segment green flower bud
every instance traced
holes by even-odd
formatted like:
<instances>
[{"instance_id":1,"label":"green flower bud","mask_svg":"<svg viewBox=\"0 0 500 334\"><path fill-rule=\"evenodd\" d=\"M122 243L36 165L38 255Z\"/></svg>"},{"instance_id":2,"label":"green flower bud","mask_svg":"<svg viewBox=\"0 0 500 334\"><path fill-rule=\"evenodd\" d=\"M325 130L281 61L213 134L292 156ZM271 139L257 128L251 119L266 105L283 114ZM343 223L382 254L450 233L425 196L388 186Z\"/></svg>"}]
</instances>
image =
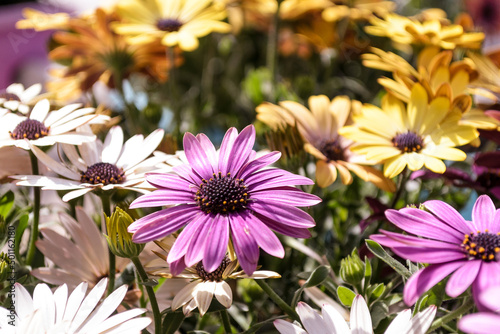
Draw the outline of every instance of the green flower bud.
<instances>
[{"instance_id":1,"label":"green flower bud","mask_svg":"<svg viewBox=\"0 0 500 334\"><path fill-rule=\"evenodd\" d=\"M145 244L137 244L132 241L132 234L127 231L128 226L133 223L133 220L127 212L117 207L115 211L110 217L106 217L107 231L108 235L106 237L111 252L116 255L125 258L131 258L139 256L144 248Z\"/></svg>"},{"instance_id":2,"label":"green flower bud","mask_svg":"<svg viewBox=\"0 0 500 334\"><path fill-rule=\"evenodd\" d=\"M11 262L8 258L7 253L6 255L3 251L1 254L0 252L0 282L6 281L11 275L13 271L10 267Z\"/></svg>"},{"instance_id":3,"label":"green flower bud","mask_svg":"<svg viewBox=\"0 0 500 334\"><path fill-rule=\"evenodd\" d=\"M357 249L353 249L352 254L341 260L340 274L341 278L346 282L354 286L359 285L364 278L365 266L364 262L360 259L357 253Z\"/></svg>"}]
</instances>

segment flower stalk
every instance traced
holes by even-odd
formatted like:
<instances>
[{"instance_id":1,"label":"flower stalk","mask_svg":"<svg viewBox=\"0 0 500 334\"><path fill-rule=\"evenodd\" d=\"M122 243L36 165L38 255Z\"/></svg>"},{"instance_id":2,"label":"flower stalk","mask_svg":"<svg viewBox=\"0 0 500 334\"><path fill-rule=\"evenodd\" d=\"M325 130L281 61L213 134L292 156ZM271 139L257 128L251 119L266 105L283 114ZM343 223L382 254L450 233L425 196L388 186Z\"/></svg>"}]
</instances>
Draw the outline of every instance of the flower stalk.
<instances>
[{"instance_id":1,"label":"flower stalk","mask_svg":"<svg viewBox=\"0 0 500 334\"><path fill-rule=\"evenodd\" d=\"M300 323L300 318L296 312L277 294L276 294L270 286L263 280L255 280L255 281L274 302L289 316L294 320L299 321Z\"/></svg>"},{"instance_id":2,"label":"flower stalk","mask_svg":"<svg viewBox=\"0 0 500 334\"><path fill-rule=\"evenodd\" d=\"M39 230L40 205L41 201L41 195L39 187L34 187L34 195L33 218L33 222L28 248L26 260L26 265L31 265L34 259L36 251L36 242L38 238ZM31 150L29 152L33 175L39 175L38 160Z\"/></svg>"}]
</instances>

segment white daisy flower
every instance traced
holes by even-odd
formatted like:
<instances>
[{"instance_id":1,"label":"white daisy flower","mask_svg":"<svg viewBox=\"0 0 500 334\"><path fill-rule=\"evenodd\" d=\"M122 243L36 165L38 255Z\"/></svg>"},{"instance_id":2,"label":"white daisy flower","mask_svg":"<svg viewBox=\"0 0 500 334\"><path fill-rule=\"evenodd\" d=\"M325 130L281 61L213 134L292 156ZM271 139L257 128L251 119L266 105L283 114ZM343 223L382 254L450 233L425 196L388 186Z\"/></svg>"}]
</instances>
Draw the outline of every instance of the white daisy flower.
<instances>
[{"instance_id":1,"label":"white daisy flower","mask_svg":"<svg viewBox=\"0 0 500 334\"><path fill-rule=\"evenodd\" d=\"M66 190L72 190L63 196L63 201L67 201L83 195L94 190L101 190L105 191L117 188L137 191L143 193L148 193L155 188L145 181L145 174L149 172L167 172L172 168L163 162L176 157L158 152L154 152L163 138L164 131L160 129L155 130L146 138L141 135L135 135L123 144L123 130L118 126L114 126L108 133L103 144L99 139L93 142L84 143L77 148L73 145L61 144L62 149L72 166L65 164L55 160L31 144L32 151L41 162L50 169L64 178L31 175L13 176L12 178L20 180L16 184L22 186L31 186L44 187L41 189ZM80 130L90 133L89 127ZM154 157L148 157L153 153Z\"/></svg>"},{"instance_id":2,"label":"white daisy flower","mask_svg":"<svg viewBox=\"0 0 500 334\"><path fill-rule=\"evenodd\" d=\"M305 328L305 330L299 326L281 319L275 320L274 324L277 330L282 334L339 334L362 333L373 333L372 323L368 307L365 301L361 295L357 295L354 299L351 308L349 326L339 312L332 306L328 304L323 305L321 315L307 304L303 302L298 303L296 310ZM384 334L425 334L427 330L431 325L436 313L437 308L433 305L423 311L418 313L412 318L410 308L399 313L386 330Z\"/></svg>"},{"instance_id":3,"label":"white daisy flower","mask_svg":"<svg viewBox=\"0 0 500 334\"><path fill-rule=\"evenodd\" d=\"M76 145L95 140L95 135L87 133L81 133L75 132L76 128L90 122L102 122L109 118L106 116L94 114L94 108L86 108L78 109L81 104L72 104L55 111L50 111L50 102L45 99L38 102L33 108L29 116L27 117L8 112L1 115L0 122L0 147L9 146L16 146L29 151L30 145L41 146L50 146L56 143L63 143Z\"/></svg>"},{"instance_id":4,"label":"white daisy flower","mask_svg":"<svg viewBox=\"0 0 500 334\"><path fill-rule=\"evenodd\" d=\"M104 333L111 334L138 333L151 323L151 319L146 317L137 317L147 311L143 309L131 309L111 316L120 304L127 293L127 285L121 286L100 303L99 302L106 291L107 279L103 278L85 297L88 285L86 282L79 284L68 297L68 288L65 284L57 288L54 294L46 284L39 284L34 288L33 298L21 284L15 282L15 314L6 308L0 307L0 329L3 334L51 334L55 333L76 334L95 334Z\"/></svg>"},{"instance_id":5,"label":"white daisy flower","mask_svg":"<svg viewBox=\"0 0 500 334\"><path fill-rule=\"evenodd\" d=\"M31 86L25 89L22 83L15 83L10 85L6 88L4 92L0 92L0 109L5 109L14 112L19 112L23 114L27 114L31 109L30 105L34 104L38 98L42 98L39 95L42 89L42 85L38 83Z\"/></svg>"}]
</instances>

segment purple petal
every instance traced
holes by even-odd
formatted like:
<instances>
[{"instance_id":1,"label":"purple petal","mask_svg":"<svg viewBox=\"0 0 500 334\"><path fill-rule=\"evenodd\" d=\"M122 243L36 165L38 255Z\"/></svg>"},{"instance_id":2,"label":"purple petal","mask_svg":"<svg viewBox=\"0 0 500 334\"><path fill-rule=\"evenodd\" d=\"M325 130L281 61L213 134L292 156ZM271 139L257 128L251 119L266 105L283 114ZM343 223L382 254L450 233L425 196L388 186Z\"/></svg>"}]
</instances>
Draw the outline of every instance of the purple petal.
<instances>
[{"instance_id":1,"label":"purple petal","mask_svg":"<svg viewBox=\"0 0 500 334\"><path fill-rule=\"evenodd\" d=\"M267 226L272 230L278 233L292 237L297 238L301 238L306 239L311 237L311 233L305 228L300 228L287 226L268 218L268 217L256 213L253 214L258 218Z\"/></svg>"},{"instance_id":2,"label":"purple petal","mask_svg":"<svg viewBox=\"0 0 500 334\"><path fill-rule=\"evenodd\" d=\"M180 258L180 259L169 264L170 273L175 276L178 275L187 267L184 261L184 258Z\"/></svg>"},{"instance_id":3,"label":"purple petal","mask_svg":"<svg viewBox=\"0 0 500 334\"><path fill-rule=\"evenodd\" d=\"M491 287L500 286L500 262L492 261L494 262L483 262L480 269L475 281L474 281L472 290L474 299L477 306L480 311L486 311L489 309L481 303L481 299L478 297L480 296Z\"/></svg>"},{"instance_id":4,"label":"purple petal","mask_svg":"<svg viewBox=\"0 0 500 334\"><path fill-rule=\"evenodd\" d=\"M452 243L462 243L464 236L457 230L444 223L428 212L419 209L411 208L405 208L407 209L395 210L387 210L385 214L388 220L401 229L416 235L427 237L433 239L446 241Z\"/></svg>"},{"instance_id":5,"label":"purple petal","mask_svg":"<svg viewBox=\"0 0 500 334\"><path fill-rule=\"evenodd\" d=\"M147 174L146 179L150 184L158 188L170 189L175 190L187 190L191 187L196 186L192 184L194 183L189 182L175 174L151 174Z\"/></svg>"},{"instance_id":6,"label":"purple petal","mask_svg":"<svg viewBox=\"0 0 500 334\"><path fill-rule=\"evenodd\" d=\"M487 289L482 293L480 294L478 299L482 305L483 304L488 309L497 313L500 313L500 285L496 285L498 286L491 287Z\"/></svg>"},{"instance_id":7,"label":"purple petal","mask_svg":"<svg viewBox=\"0 0 500 334\"><path fill-rule=\"evenodd\" d=\"M203 265L206 271L210 273L217 269L220 265L226 254L228 245L229 237L229 220L227 216L217 215L214 220L211 228L206 237L208 243L205 248L203 260Z\"/></svg>"},{"instance_id":8,"label":"purple petal","mask_svg":"<svg viewBox=\"0 0 500 334\"><path fill-rule=\"evenodd\" d=\"M399 246L397 247L393 247L391 248L393 252L404 259L408 259L415 262L420 262L424 263L435 264L444 263L456 260L461 260L466 258L463 252L459 250L453 250L443 249L424 247L421 248L409 246Z\"/></svg>"},{"instance_id":9,"label":"purple petal","mask_svg":"<svg viewBox=\"0 0 500 334\"><path fill-rule=\"evenodd\" d=\"M431 200L424 203L425 208L430 211L446 224L460 231L465 235L476 231L477 229L473 223L465 220L460 214L460 213L448 204L444 202L437 200Z\"/></svg>"},{"instance_id":10,"label":"purple petal","mask_svg":"<svg viewBox=\"0 0 500 334\"><path fill-rule=\"evenodd\" d=\"M302 207L306 207L315 205L321 202L320 198L314 195L306 193L298 189L291 187L279 187L275 188L267 189L251 193L251 199L257 199L261 201Z\"/></svg>"},{"instance_id":11,"label":"purple petal","mask_svg":"<svg viewBox=\"0 0 500 334\"><path fill-rule=\"evenodd\" d=\"M219 170L218 165L218 158L217 153L214 146L210 140L205 134L201 133L196 136L196 137L199 142L209 161L215 173Z\"/></svg>"},{"instance_id":12,"label":"purple petal","mask_svg":"<svg viewBox=\"0 0 500 334\"><path fill-rule=\"evenodd\" d=\"M179 235L175 241L168 255L167 260L168 263L172 263L184 257L191 244L191 240L197 237L202 227L206 222L209 218L209 216L202 214L200 214L190 222L187 225Z\"/></svg>"},{"instance_id":13,"label":"purple petal","mask_svg":"<svg viewBox=\"0 0 500 334\"><path fill-rule=\"evenodd\" d=\"M237 175L241 167L246 163L255 142L255 129L253 125L249 125L243 129L234 142L230 155L227 170L227 172L231 172L232 174Z\"/></svg>"},{"instance_id":14,"label":"purple petal","mask_svg":"<svg viewBox=\"0 0 500 334\"><path fill-rule=\"evenodd\" d=\"M249 162L241 168L239 173L238 173L237 177L242 179L246 179L249 175L258 170L277 161L281 156L281 152L275 151L267 154Z\"/></svg>"},{"instance_id":15,"label":"purple petal","mask_svg":"<svg viewBox=\"0 0 500 334\"><path fill-rule=\"evenodd\" d=\"M486 334L499 333L500 329L500 315L491 313L477 313L463 316L460 320L458 324L458 328L466 333L482 334Z\"/></svg>"},{"instance_id":16,"label":"purple petal","mask_svg":"<svg viewBox=\"0 0 500 334\"><path fill-rule=\"evenodd\" d=\"M188 182L196 185L200 185L202 182L202 178L188 165L190 164L182 164L184 165L179 165L172 168L175 173Z\"/></svg>"},{"instance_id":17,"label":"purple petal","mask_svg":"<svg viewBox=\"0 0 500 334\"><path fill-rule=\"evenodd\" d=\"M486 195L479 196L474 205L472 212L472 219L479 231L484 231L489 228L490 224L494 221L495 213L495 206L491 199Z\"/></svg>"},{"instance_id":18,"label":"purple petal","mask_svg":"<svg viewBox=\"0 0 500 334\"><path fill-rule=\"evenodd\" d=\"M267 253L271 255L279 258L283 258L285 253L282 245L280 241L276 236L264 223L259 220L256 216L249 214L248 217L249 225L248 223L249 230L251 234L254 238L258 245Z\"/></svg>"},{"instance_id":19,"label":"purple petal","mask_svg":"<svg viewBox=\"0 0 500 334\"><path fill-rule=\"evenodd\" d=\"M302 185L311 185L315 183L312 180L306 177L298 175L293 174L289 172L279 169L267 169L255 173L249 176L244 182L248 187L249 191L256 191L269 188L285 186Z\"/></svg>"},{"instance_id":20,"label":"purple petal","mask_svg":"<svg viewBox=\"0 0 500 334\"><path fill-rule=\"evenodd\" d=\"M290 227L307 228L314 227L315 223L313 219L310 215L303 211L295 207L286 205L270 203L257 201L248 203L248 208L251 210L279 223Z\"/></svg>"},{"instance_id":21,"label":"purple petal","mask_svg":"<svg viewBox=\"0 0 500 334\"><path fill-rule=\"evenodd\" d=\"M206 218L203 224L200 224L198 228L191 239L191 240L184 258L186 265L190 267L196 264L202 260L205 252L205 247L209 246L207 236L213 224L213 215L203 214Z\"/></svg>"},{"instance_id":22,"label":"purple petal","mask_svg":"<svg viewBox=\"0 0 500 334\"><path fill-rule=\"evenodd\" d=\"M130 208L158 207L171 205L195 203L194 198L194 194L190 192L186 191L166 190L156 190L152 192L139 197L130 204Z\"/></svg>"},{"instance_id":23,"label":"purple petal","mask_svg":"<svg viewBox=\"0 0 500 334\"><path fill-rule=\"evenodd\" d=\"M446 292L449 296L453 297L457 297L465 291L473 282L476 278L481 266L482 262L481 260L473 260L471 261L466 261L464 265L456 270L451 276L447 283L446 288Z\"/></svg>"},{"instance_id":24,"label":"purple petal","mask_svg":"<svg viewBox=\"0 0 500 334\"><path fill-rule=\"evenodd\" d=\"M404 288L404 300L406 305L410 306L414 304L422 294L426 292L435 285L451 273L457 269L464 265L465 261L456 261L443 264L430 265L429 267L422 269L411 277L407 282Z\"/></svg>"},{"instance_id":25,"label":"purple petal","mask_svg":"<svg viewBox=\"0 0 500 334\"><path fill-rule=\"evenodd\" d=\"M247 275L251 276L256 269L259 256L259 247L255 240L250 233L246 233L249 229L248 226L251 222L248 213L243 212L243 214L229 216L229 220L231 228L231 234L234 247L238 260L242 268Z\"/></svg>"},{"instance_id":26,"label":"purple petal","mask_svg":"<svg viewBox=\"0 0 500 334\"><path fill-rule=\"evenodd\" d=\"M445 242L434 240L420 238L418 237L400 234L383 230L379 231L385 235L372 235L370 238L378 242L382 245L388 247L413 246L419 248L432 248L450 250L454 250L461 251L460 245L454 244L450 244Z\"/></svg>"},{"instance_id":27,"label":"purple petal","mask_svg":"<svg viewBox=\"0 0 500 334\"><path fill-rule=\"evenodd\" d=\"M228 130L225 135L221 144L219 155L219 171L224 175L226 175L228 171L228 166L231 156L230 156L234 142L236 139L238 134L237 130L233 127Z\"/></svg>"},{"instance_id":28,"label":"purple petal","mask_svg":"<svg viewBox=\"0 0 500 334\"><path fill-rule=\"evenodd\" d=\"M203 178L208 180L217 171L214 171L209 163L210 162L203 149L200 143L195 136L188 132L184 134L184 139L183 143L186 156L192 168Z\"/></svg>"}]
</instances>

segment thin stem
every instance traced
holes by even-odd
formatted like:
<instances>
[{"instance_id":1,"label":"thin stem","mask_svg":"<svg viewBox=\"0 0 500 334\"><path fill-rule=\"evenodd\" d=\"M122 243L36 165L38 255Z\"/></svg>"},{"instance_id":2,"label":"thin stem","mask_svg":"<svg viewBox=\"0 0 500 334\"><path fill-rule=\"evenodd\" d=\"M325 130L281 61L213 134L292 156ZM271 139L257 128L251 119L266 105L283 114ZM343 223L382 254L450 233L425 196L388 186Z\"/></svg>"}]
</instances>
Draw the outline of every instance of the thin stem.
<instances>
[{"instance_id":1,"label":"thin stem","mask_svg":"<svg viewBox=\"0 0 500 334\"><path fill-rule=\"evenodd\" d=\"M220 314L223 326L226 333L232 333L232 327L231 329L230 319L227 310L226 311L225 309L220 311Z\"/></svg>"},{"instance_id":2,"label":"thin stem","mask_svg":"<svg viewBox=\"0 0 500 334\"><path fill-rule=\"evenodd\" d=\"M179 98L176 84L175 55L175 49L171 47L167 49L167 56L170 63L170 67L168 81L169 94L170 102L170 106L174 115L175 126L173 135L180 144L181 133L181 129L182 117L180 108L178 106L177 99Z\"/></svg>"},{"instance_id":3,"label":"thin stem","mask_svg":"<svg viewBox=\"0 0 500 334\"><path fill-rule=\"evenodd\" d=\"M39 187L34 187L34 198L33 217L33 221L27 254L26 261L26 265L31 265L34 259L36 251L36 242L38 238L39 230L39 223L40 209L41 195ZM29 151L33 175L39 175L38 160L34 154L31 150Z\"/></svg>"},{"instance_id":4,"label":"thin stem","mask_svg":"<svg viewBox=\"0 0 500 334\"><path fill-rule=\"evenodd\" d=\"M154 291L152 286L145 285L146 291L148 295L151 306L153 313L154 320L155 326L155 334L161 334L161 316L159 308ZM147 274L138 257L133 257L131 259L135 266L139 275L141 283L146 282L148 278Z\"/></svg>"},{"instance_id":5,"label":"thin stem","mask_svg":"<svg viewBox=\"0 0 500 334\"><path fill-rule=\"evenodd\" d=\"M398 186L397 187L397 191L393 198L391 202L390 208L394 209L403 191L410 175L409 169L405 168L402 172L399 178Z\"/></svg>"},{"instance_id":6,"label":"thin stem","mask_svg":"<svg viewBox=\"0 0 500 334\"><path fill-rule=\"evenodd\" d=\"M282 310L290 317L294 320L299 321L300 323L300 319L298 315L280 296L276 294L270 286L263 280L255 280L255 281Z\"/></svg>"},{"instance_id":7,"label":"thin stem","mask_svg":"<svg viewBox=\"0 0 500 334\"><path fill-rule=\"evenodd\" d=\"M271 94L274 95L275 93L277 77L276 62L276 55L278 36L279 14L279 5L282 1L278 1L278 9L275 14L272 20L269 30L267 47L266 54L266 66L271 74L272 85L272 89ZM272 99L275 99L275 96L271 96Z\"/></svg>"},{"instance_id":8,"label":"thin stem","mask_svg":"<svg viewBox=\"0 0 500 334\"><path fill-rule=\"evenodd\" d=\"M437 329L443 325L459 317L467 312L474 307L474 303L469 299L471 298L467 298L461 306L455 310L438 319L433 322L427 333L430 333Z\"/></svg>"},{"instance_id":9,"label":"thin stem","mask_svg":"<svg viewBox=\"0 0 500 334\"><path fill-rule=\"evenodd\" d=\"M109 282L107 291L107 295L109 295L113 292L115 283L116 269L116 257L108 247L109 265ZM108 217L112 216L111 215L111 209L110 198L111 196L107 193L105 193L100 195L101 200L104 214ZM105 219L103 219L102 224L107 228Z\"/></svg>"}]
</instances>

